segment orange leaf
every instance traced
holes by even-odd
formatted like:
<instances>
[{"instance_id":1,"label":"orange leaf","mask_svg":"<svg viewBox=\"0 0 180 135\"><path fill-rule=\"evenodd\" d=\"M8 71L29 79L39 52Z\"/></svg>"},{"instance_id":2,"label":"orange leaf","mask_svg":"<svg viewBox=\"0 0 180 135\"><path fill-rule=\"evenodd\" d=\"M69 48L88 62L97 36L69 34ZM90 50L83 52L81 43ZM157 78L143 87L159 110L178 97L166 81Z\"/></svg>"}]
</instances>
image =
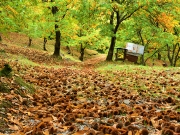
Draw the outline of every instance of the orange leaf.
<instances>
[{"instance_id":1,"label":"orange leaf","mask_svg":"<svg viewBox=\"0 0 180 135\"><path fill-rule=\"evenodd\" d=\"M42 122L48 122L53 120L53 118L52 117L49 117L41 119L44 121Z\"/></svg>"},{"instance_id":2,"label":"orange leaf","mask_svg":"<svg viewBox=\"0 0 180 135\"><path fill-rule=\"evenodd\" d=\"M133 135L131 130L130 132L129 130L128 135Z\"/></svg>"}]
</instances>

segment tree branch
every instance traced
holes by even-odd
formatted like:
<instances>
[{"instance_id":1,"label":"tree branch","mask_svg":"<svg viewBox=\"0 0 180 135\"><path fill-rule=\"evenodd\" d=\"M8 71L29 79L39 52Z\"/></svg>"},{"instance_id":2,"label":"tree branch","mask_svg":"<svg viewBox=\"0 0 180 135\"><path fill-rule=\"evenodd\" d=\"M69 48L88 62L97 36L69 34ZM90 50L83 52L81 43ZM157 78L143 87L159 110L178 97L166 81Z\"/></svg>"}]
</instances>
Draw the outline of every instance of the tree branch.
<instances>
[{"instance_id":1,"label":"tree branch","mask_svg":"<svg viewBox=\"0 0 180 135\"><path fill-rule=\"evenodd\" d=\"M125 20L129 18L137 11L144 6L139 6L138 8L133 11L133 12L128 15L128 13L123 16L120 21L123 22L121 21Z\"/></svg>"},{"instance_id":2,"label":"tree branch","mask_svg":"<svg viewBox=\"0 0 180 135\"><path fill-rule=\"evenodd\" d=\"M114 31L114 35L116 33L121 22L120 23L120 18L119 11L114 12L116 13L116 25Z\"/></svg>"},{"instance_id":3,"label":"tree branch","mask_svg":"<svg viewBox=\"0 0 180 135\"><path fill-rule=\"evenodd\" d=\"M177 47L178 45L178 50L175 57L174 62L174 68L176 65L176 63L179 58L180 47L179 43L176 43Z\"/></svg>"},{"instance_id":4,"label":"tree branch","mask_svg":"<svg viewBox=\"0 0 180 135\"><path fill-rule=\"evenodd\" d=\"M144 45L144 41L141 33L142 29L142 28L138 30L137 34L139 35L142 45Z\"/></svg>"},{"instance_id":5,"label":"tree branch","mask_svg":"<svg viewBox=\"0 0 180 135\"><path fill-rule=\"evenodd\" d=\"M164 48L166 45L156 50L152 55L147 58L146 57L145 64L149 58L153 57L156 53L160 52L160 50ZM168 45L167 44L167 46L168 46Z\"/></svg>"}]
</instances>

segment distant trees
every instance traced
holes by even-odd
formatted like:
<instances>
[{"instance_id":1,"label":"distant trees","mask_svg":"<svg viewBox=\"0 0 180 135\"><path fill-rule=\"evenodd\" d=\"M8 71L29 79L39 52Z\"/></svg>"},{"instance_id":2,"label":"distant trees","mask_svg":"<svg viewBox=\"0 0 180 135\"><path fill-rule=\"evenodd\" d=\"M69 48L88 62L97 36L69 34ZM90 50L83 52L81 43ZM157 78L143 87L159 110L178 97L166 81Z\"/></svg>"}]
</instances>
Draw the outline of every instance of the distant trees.
<instances>
[{"instance_id":1,"label":"distant trees","mask_svg":"<svg viewBox=\"0 0 180 135\"><path fill-rule=\"evenodd\" d=\"M76 4L80 5L76 7L75 8L73 12L74 17L76 22L77 22L77 27L76 29L75 27L77 36L74 42L80 46L80 56L79 58L82 62L84 59L84 54L85 48L89 47L89 49L92 44L96 44L93 42L97 41L97 36L98 38L99 33L96 28L98 23L97 17L97 13L99 12L97 8L97 4L99 4L94 0L85 1L83 0L78 0L80 1Z\"/></svg>"}]
</instances>

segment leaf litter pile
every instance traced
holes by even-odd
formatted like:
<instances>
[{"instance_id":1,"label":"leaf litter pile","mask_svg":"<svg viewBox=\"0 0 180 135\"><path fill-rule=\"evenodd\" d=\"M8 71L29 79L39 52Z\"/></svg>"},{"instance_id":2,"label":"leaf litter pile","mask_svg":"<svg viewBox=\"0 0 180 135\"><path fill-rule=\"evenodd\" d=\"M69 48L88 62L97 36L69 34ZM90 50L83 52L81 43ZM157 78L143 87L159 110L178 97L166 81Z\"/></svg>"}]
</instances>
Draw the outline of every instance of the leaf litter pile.
<instances>
[{"instance_id":1,"label":"leaf litter pile","mask_svg":"<svg viewBox=\"0 0 180 135\"><path fill-rule=\"evenodd\" d=\"M180 71L173 69L169 69L159 70L155 69L147 70L137 67L131 70L126 68L120 71L96 72L92 70L83 70L72 69L71 67L57 68L49 68L41 66L29 66L21 65L16 61L8 61L13 70L12 77L0 77L1 83L1 87L7 87L10 92L0 92L0 101L2 105L0 105L0 134L25 135L48 135L52 134L59 135L149 135L180 135L180 105L179 101L180 95ZM28 84L33 84L36 90L33 94L29 92L27 87L17 83L17 78L21 78ZM0 69L7 61L5 60L0 60ZM4 102L6 105L2 106Z\"/></svg>"}]
</instances>

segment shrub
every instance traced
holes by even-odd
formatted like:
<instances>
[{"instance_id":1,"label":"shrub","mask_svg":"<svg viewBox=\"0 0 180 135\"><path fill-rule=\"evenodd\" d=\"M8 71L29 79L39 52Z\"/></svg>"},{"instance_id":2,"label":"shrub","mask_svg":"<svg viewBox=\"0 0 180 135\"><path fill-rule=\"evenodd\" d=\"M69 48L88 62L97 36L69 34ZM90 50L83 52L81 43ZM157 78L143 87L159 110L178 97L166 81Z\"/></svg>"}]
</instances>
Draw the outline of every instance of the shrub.
<instances>
[{"instance_id":1,"label":"shrub","mask_svg":"<svg viewBox=\"0 0 180 135\"><path fill-rule=\"evenodd\" d=\"M12 69L9 64L5 64L4 67L0 72L0 76L4 76L8 77L11 76Z\"/></svg>"}]
</instances>

